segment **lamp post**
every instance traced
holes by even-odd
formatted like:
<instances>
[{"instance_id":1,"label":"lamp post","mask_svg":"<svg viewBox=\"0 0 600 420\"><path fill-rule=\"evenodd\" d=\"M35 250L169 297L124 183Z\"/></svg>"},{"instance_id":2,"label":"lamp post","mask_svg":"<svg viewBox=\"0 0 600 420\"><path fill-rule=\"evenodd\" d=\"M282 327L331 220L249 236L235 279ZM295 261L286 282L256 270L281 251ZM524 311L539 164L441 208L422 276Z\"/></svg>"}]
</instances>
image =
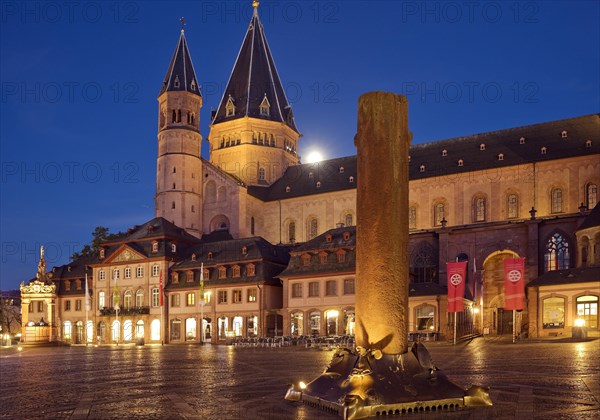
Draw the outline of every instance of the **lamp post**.
<instances>
[{"instance_id":1,"label":"lamp post","mask_svg":"<svg viewBox=\"0 0 600 420\"><path fill-rule=\"evenodd\" d=\"M201 331L200 340L200 344L204 344L205 340L204 316L204 307L205 303L204 290L204 278L203 263L201 263L200 284L200 297L199 301L200 307L200 325Z\"/></svg>"}]
</instances>

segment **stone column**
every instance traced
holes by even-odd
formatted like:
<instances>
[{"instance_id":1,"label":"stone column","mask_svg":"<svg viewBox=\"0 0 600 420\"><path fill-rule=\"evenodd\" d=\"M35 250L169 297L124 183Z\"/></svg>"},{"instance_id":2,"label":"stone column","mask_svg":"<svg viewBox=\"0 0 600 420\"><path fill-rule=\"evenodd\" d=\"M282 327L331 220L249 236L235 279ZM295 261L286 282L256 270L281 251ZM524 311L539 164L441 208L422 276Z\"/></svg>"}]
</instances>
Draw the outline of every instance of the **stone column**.
<instances>
[{"instance_id":1,"label":"stone column","mask_svg":"<svg viewBox=\"0 0 600 420\"><path fill-rule=\"evenodd\" d=\"M385 354L407 353L409 312L408 307L409 275L408 270L408 158L411 136L408 130L408 102L405 96L382 92L372 92L362 95L359 100L358 126L355 142L358 151L357 174L357 226L356 297L356 345L364 348L381 350Z\"/></svg>"}]
</instances>

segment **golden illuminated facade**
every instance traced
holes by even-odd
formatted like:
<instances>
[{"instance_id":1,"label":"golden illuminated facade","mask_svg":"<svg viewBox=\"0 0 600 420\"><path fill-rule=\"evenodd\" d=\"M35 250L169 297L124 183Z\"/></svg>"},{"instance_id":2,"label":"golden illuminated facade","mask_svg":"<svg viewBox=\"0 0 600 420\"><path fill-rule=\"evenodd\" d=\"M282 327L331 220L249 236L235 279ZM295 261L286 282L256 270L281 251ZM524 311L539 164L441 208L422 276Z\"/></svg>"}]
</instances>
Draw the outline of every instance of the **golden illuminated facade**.
<instances>
[{"instance_id":1,"label":"golden illuminated facade","mask_svg":"<svg viewBox=\"0 0 600 420\"><path fill-rule=\"evenodd\" d=\"M151 251L129 250L138 260L117 260L113 249L107 249L106 260L83 264L93 267L94 333L110 339L108 324L105 333L98 334L100 318L108 321L113 314L101 315L98 292L105 292L105 301L111 301L112 271L143 266L143 277L125 279L118 285L135 296L141 289L148 312L130 320L145 322L144 338L152 341L148 325L161 315L151 300L159 278L151 274L155 263L164 274L165 304L160 332L167 341L186 342L190 331L195 342L201 338L199 295L199 272L202 262L209 271L205 286L212 294L204 309L212 338L239 335L338 335L352 333L354 267L337 268L337 251L354 252L348 243L331 252L320 243L329 234L339 235L356 224L356 155L301 165L297 152L300 137L255 8L254 14L218 109L211 116L209 161L200 157L199 121L202 98L183 32L159 95L159 121L156 202L156 218L194 238L185 247L175 242L177 258L168 255L169 249L154 257ZM409 154L409 270L413 286L409 301L409 332L447 337L452 328L446 310L446 261L468 261L467 308L459 318L462 334L475 331L497 335L512 332L512 314L504 309L503 258L525 257L527 282L532 284L526 308L518 315L518 331L531 336L566 335L581 312L594 332L598 331L600 236L592 230L599 226L596 213L600 180L600 115L594 114L410 146ZM259 238L273 248L290 247L287 257L262 275L250 276L239 241ZM64 332L64 324L85 320L83 310L65 310L66 300L81 299L83 272L75 274L56 273L54 281L70 280L68 293L61 284L57 291L58 314L54 321ZM217 241L229 257L209 263L208 244ZM302 258L309 258L309 267L323 266L326 271L302 269ZM566 314L551 322L543 322L546 313ZM248 300L264 284L268 294ZM173 236L165 235L162 243L170 247ZM227 301L214 301L220 290ZM386 196L372 206L386 205ZM194 294L194 303L187 304L190 293ZM100 270L106 270L105 279L100 281Z\"/></svg>"}]
</instances>

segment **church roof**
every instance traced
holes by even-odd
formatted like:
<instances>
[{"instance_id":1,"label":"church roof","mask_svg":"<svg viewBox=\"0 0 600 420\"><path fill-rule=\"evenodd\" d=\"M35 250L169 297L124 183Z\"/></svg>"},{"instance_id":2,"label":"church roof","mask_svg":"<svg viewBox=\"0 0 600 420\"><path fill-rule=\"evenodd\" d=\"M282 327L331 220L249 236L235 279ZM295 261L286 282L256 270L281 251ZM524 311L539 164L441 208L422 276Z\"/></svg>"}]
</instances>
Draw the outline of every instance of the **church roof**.
<instances>
[{"instance_id":1,"label":"church roof","mask_svg":"<svg viewBox=\"0 0 600 420\"><path fill-rule=\"evenodd\" d=\"M200 88L188 48L186 38L182 29L177 46L171 60L160 91L161 94L167 91L186 91L201 96Z\"/></svg>"},{"instance_id":2,"label":"church roof","mask_svg":"<svg viewBox=\"0 0 600 420\"><path fill-rule=\"evenodd\" d=\"M582 224L578 227L578 231L594 227L600 226L600 203L597 203L593 210L587 215Z\"/></svg>"},{"instance_id":3,"label":"church roof","mask_svg":"<svg viewBox=\"0 0 600 420\"><path fill-rule=\"evenodd\" d=\"M541 275L526 285L529 287L544 286L591 282L600 282L600 267L591 267L589 268L579 268L550 271Z\"/></svg>"},{"instance_id":4,"label":"church roof","mask_svg":"<svg viewBox=\"0 0 600 420\"><path fill-rule=\"evenodd\" d=\"M410 147L409 180L415 180L448 175L456 175L457 182L460 175L474 171L489 171L489 178L493 179L502 167L567 158L600 153L600 113L584 116L460 137L413 145ZM290 166L279 180L267 187L248 187L248 193L264 201L271 201L356 188L357 177L356 168L356 155L314 163ZM523 173L514 173L515 178L529 176Z\"/></svg>"},{"instance_id":5,"label":"church roof","mask_svg":"<svg viewBox=\"0 0 600 420\"><path fill-rule=\"evenodd\" d=\"M284 199L351 189L356 188L356 156L350 156L313 163L289 166L283 176L268 187L256 186L248 186L248 193L264 201L273 201Z\"/></svg>"},{"instance_id":6,"label":"church roof","mask_svg":"<svg viewBox=\"0 0 600 420\"><path fill-rule=\"evenodd\" d=\"M256 6L245 37L237 57L228 83L221 101L213 119L213 124L219 123L244 117L251 117L284 123L298 133L290 105L287 99L260 20ZM269 107L268 115L259 111L265 97ZM235 108L234 114L229 116L226 109L230 100Z\"/></svg>"}]
</instances>

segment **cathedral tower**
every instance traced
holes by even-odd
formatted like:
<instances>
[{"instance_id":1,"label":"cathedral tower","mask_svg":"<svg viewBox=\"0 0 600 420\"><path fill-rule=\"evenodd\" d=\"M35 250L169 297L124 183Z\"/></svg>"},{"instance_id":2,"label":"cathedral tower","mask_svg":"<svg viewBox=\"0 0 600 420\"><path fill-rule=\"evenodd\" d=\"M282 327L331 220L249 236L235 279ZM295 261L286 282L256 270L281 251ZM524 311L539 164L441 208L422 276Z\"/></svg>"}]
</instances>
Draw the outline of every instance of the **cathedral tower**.
<instances>
[{"instance_id":1,"label":"cathedral tower","mask_svg":"<svg viewBox=\"0 0 600 420\"><path fill-rule=\"evenodd\" d=\"M155 217L162 217L187 230L191 235L200 236L202 229L201 223L202 219L202 165L200 157L201 136L199 132L200 110L202 106L202 96L191 59L183 29L158 96L159 107L157 176L155 203Z\"/></svg>"},{"instance_id":2,"label":"cathedral tower","mask_svg":"<svg viewBox=\"0 0 600 420\"><path fill-rule=\"evenodd\" d=\"M291 107L287 99L272 56L258 13L258 2L255 0L253 16L235 63L227 86L217 111L213 113L209 136L210 148L210 161L223 170L236 176L249 185L269 185L281 176L288 166L298 164L298 140L300 136L296 127Z\"/></svg>"}]
</instances>

